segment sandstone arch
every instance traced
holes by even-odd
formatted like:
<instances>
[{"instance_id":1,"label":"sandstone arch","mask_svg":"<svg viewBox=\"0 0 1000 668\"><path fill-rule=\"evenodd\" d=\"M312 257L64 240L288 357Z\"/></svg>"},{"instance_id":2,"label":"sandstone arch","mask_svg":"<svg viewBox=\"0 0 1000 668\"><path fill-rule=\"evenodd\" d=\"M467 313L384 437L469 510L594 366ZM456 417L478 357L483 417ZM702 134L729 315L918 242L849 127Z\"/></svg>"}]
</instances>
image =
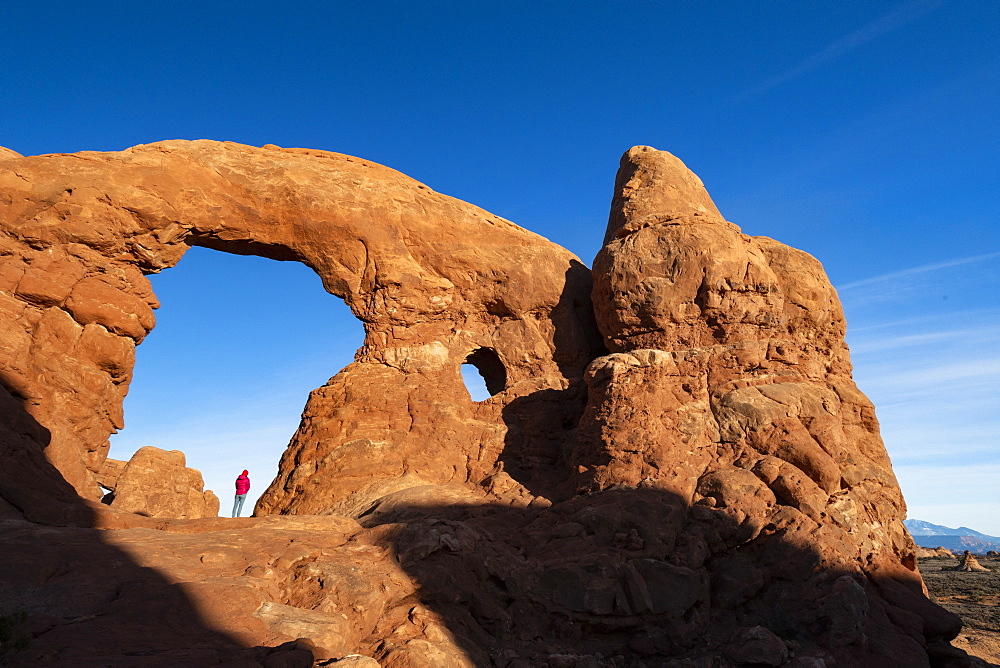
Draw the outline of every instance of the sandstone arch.
<instances>
[{"instance_id":1,"label":"sandstone arch","mask_svg":"<svg viewBox=\"0 0 1000 668\"><path fill-rule=\"evenodd\" d=\"M265 495L264 511L329 512L339 505L300 493L325 475L320 460L337 463L333 442L377 444L385 462L371 461L378 495L409 474L403 486L419 482L477 481L490 473L502 443L496 419L504 402L545 388L564 389L578 380L599 345L589 308L589 276L570 253L532 233L473 206L438 193L394 170L349 156L302 149L259 148L209 141L171 141L135 147L122 152L6 158L0 180L3 195L4 329L12 355L3 370L7 384L28 401L33 415L52 432L47 456L84 497L98 494L92 477L106 456L108 435L122 425L121 402L129 382L135 347L152 328L157 302L144 275L172 267L191 245L303 263L315 270L328 291L342 298L365 326L366 342L344 374L311 395L302 427L282 467L283 475ZM492 348L507 360L507 388L495 402L474 408L461 399L455 371L473 348ZM457 447L447 462L420 455L426 441L438 439L435 421L426 419L439 410L458 411L467 428L440 436ZM348 401L381 408L377 425L349 417L329 419ZM353 509L372 501L363 490L370 480L347 482L338 496Z\"/></svg>"}]
</instances>

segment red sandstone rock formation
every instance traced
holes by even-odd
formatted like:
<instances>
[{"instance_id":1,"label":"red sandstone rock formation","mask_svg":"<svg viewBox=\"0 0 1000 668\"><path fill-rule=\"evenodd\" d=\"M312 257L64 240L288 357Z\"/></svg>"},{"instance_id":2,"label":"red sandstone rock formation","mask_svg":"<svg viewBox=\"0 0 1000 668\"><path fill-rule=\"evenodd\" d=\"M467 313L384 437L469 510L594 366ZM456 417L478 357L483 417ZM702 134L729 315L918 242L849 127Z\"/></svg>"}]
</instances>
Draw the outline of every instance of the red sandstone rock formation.
<instances>
[{"instance_id":1,"label":"red sandstone rock formation","mask_svg":"<svg viewBox=\"0 0 1000 668\"><path fill-rule=\"evenodd\" d=\"M479 482L494 472L505 438L516 439L539 473L560 456L557 447L582 407L582 388L572 387L598 346L589 300L590 273L572 254L532 233L473 206L438 193L391 169L349 156L303 149L257 148L228 143L172 141L132 148L124 152L20 157L12 152L0 155L0 339L5 345L0 371L5 386L25 404L31 417L48 430L46 456L83 496L97 498L95 476L107 455L108 435L123 425L121 404L131 376L135 347L154 325L157 302L144 275L173 266L191 245L305 263L318 273L328 291L344 299L365 326L366 340L354 363L309 399L302 427L284 458L280 475L259 503L262 512L355 512L388 492L420 484ZM499 430L500 412L517 399L545 392L579 394L579 402L550 402L548 424ZM458 369L473 354L498 396L482 403L470 402ZM367 470L359 476L351 459L360 451Z\"/></svg>"},{"instance_id":2,"label":"red sandstone rock formation","mask_svg":"<svg viewBox=\"0 0 1000 668\"><path fill-rule=\"evenodd\" d=\"M102 464L101 468L95 473L95 480L100 487L113 492L117 485L122 472L129 462L108 458Z\"/></svg>"},{"instance_id":3,"label":"red sandstone rock formation","mask_svg":"<svg viewBox=\"0 0 1000 668\"><path fill-rule=\"evenodd\" d=\"M974 554L967 550L965 550L960 560L960 563L952 569L956 571L971 572L988 572L991 570L982 566Z\"/></svg>"},{"instance_id":4,"label":"red sandstone rock formation","mask_svg":"<svg viewBox=\"0 0 1000 668\"><path fill-rule=\"evenodd\" d=\"M215 517L219 514L219 500L213 492L204 490L204 484L200 471L186 467L185 455L179 451L166 451L150 446L139 448L122 468L112 482L109 472L117 467L113 464L116 460L106 460L98 478L99 483L112 490L113 498L110 503L112 507L150 517L163 518L193 519Z\"/></svg>"},{"instance_id":5,"label":"red sandstone rock formation","mask_svg":"<svg viewBox=\"0 0 1000 668\"><path fill-rule=\"evenodd\" d=\"M901 524L905 508L878 433L873 407L852 383L839 302L816 259L769 239L748 237L722 218L698 179L671 155L639 146L623 157L604 248L596 260L593 309L589 273L571 254L540 237L378 165L326 152L203 142L165 142L124 151L24 158L0 151L0 440L0 514L7 539L0 547L0 613L16 605L32 610L33 660L104 661L108 650L165 661L216 660L224 648L243 647L241 660L304 661L299 645L284 645L279 660L263 649L302 637L323 659L359 652L389 666L628 666L733 665L964 665L964 655L949 646L961 623L925 598L911 541ZM118 426L135 348L152 326L156 301L143 274L171 267L191 244L305 262L364 322L367 338L354 363L311 394L300 426L256 512L292 515L241 520L156 520L77 500L56 469L86 497L115 475L106 461L107 436ZM144 613L149 590L198 642L189 656ZM495 396L471 402L458 373L466 359L478 364ZM59 546L43 565L26 557L45 545ZM96 529L43 528L28 521ZM141 595L128 588L135 581L148 582Z\"/></svg>"},{"instance_id":6,"label":"red sandstone rock formation","mask_svg":"<svg viewBox=\"0 0 1000 668\"><path fill-rule=\"evenodd\" d=\"M953 558L956 556L953 552L942 546L938 546L937 548L926 548L918 546L915 546L915 555L919 558L933 558L937 557L944 558Z\"/></svg>"},{"instance_id":7,"label":"red sandstone rock formation","mask_svg":"<svg viewBox=\"0 0 1000 668\"><path fill-rule=\"evenodd\" d=\"M817 260L766 237L750 237L722 218L698 179L675 156L646 147L634 147L622 157L605 244L594 263L594 302L599 325L611 355L595 360L587 370L590 398L575 458L586 467L580 477L589 490L624 486L666 491L691 511L664 532L673 532L685 548L670 557L728 584L712 602L713 607L756 612L774 630L785 631L790 620L771 616L766 609L780 598L808 616L818 600L835 597L845 606L869 607L869 618L838 634L841 644L868 643L868 652L883 652L864 637L876 614L869 606L880 597L918 613L909 633L952 634L943 615L902 602L922 600L922 584L915 567L914 545L901 522L906 509L880 437L872 405L852 382L840 302ZM812 551L789 553L789 545L813 545ZM837 573L839 578L814 578L815 572Z\"/></svg>"}]
</instances>

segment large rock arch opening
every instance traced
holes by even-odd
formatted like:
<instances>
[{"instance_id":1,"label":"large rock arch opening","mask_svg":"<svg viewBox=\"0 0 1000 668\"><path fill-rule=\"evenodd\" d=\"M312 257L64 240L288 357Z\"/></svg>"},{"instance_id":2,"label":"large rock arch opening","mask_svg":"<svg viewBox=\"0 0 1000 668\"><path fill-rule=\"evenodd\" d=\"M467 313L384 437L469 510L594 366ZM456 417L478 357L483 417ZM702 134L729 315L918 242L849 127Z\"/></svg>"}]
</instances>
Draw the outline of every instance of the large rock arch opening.
<instances>
[{"instance_id":1,"label":"large rock arch opening","mask_svg":"<svg viewBox=\"0 0 1000 668\"><path fill-rule=\"evenodd\" d=\"M229 254L194 246L174 268L149 277L159 302L156 327L136 350L136 367L124 405L125 428L111 436L108 469L145 446L185 452L188 466L201 471L205 487L220 496L226 516L235 475L248 468L253 482L247 501L247 513L276 474L279 458L298 426L305 396L351 362L364 340L364 328L340 298L326 293L314 272L300 263Z\"/></svg>"},{"instance_id":2,"label":"large rock arch opening","mask_svg":"<svg viewBox=\"0 0 1000 668\"><path fill-rule=\"evenodd\" d=\"M504 443L503 406L521 396L582 385L583 369L601 347L589 304L590 276L569 252L488 212L438 193L391 169L349 156L302 149L259 148L210 141L174 141L136 147L120 153L23 158L0 182L9 196L4 286L13 297L12 313L28 324L19 358L9 365L10 381L29 399L34 416L52 432L46 455L83 496L99 495L93 476L108 453L108 435L122 424L121 403L131 377L135 347L153 327L156 298L145 275L174 266L190 246L306 264L319 275L327 291L342 298L363 324L366 339L354 363L309 396L301 426L282 462L281 474L261 500L261 512L357 512L382 495L420 484L455 483L481 494L479 483L493 471ZM457 371L471 349L491 348L508 361L506 388L492 400L471 405ZM342 466L360 447L366 454L366 472Z\"/></svg>"}]
</instances>

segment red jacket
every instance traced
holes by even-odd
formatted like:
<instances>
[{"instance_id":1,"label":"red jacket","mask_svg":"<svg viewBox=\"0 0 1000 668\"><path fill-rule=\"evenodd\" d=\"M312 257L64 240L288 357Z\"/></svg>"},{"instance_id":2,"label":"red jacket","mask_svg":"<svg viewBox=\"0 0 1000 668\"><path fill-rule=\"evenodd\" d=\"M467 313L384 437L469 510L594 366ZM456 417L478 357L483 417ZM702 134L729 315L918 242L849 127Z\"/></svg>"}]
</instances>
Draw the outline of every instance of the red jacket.
<instances>
[{"instance_id":1,"label":"red jacket","mask_svg":"<svg viewBox=\"0 0 1000 668\"><path fill-rule=\"evenodd\" d=\"M237 496L247 494L250 488L250 481L248 475L248 471L244 471L241 475L237 477L235 484Z\"/></svg>"}]
</instances>

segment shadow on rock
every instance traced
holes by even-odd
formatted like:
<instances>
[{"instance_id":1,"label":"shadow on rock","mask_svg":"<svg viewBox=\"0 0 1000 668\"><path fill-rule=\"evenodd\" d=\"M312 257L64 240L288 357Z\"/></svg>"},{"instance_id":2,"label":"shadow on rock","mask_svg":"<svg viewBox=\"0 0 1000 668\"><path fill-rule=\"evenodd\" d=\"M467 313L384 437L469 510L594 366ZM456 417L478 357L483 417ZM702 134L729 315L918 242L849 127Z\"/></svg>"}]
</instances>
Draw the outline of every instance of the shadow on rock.
<instances>
[{"instance_id":1,"label":"shadow on rock","mask_svg":"<svg viewBox=\"0 0 1000 668\"><path fill-rule=\"evenodd\" d=\"M0 557L0 617L22 622L10 630L11 638L27 643L25 650L0 658L0 663L18 666L162 666L167 665L312 666L312 652L291 642L278 647L251 647L209 625L179 584L172 584L154 569L145 567L120 548L107 543L101 531L94 528L99 510L82 499L45 458L48 431L36 422L25 406L25 401L5 382L0 385Z\"/></svg>"},{"instance_id":2,"label":"shadow on rock","mask_svg":"<svg viewBox=\"0 0 1000 668\"><path fill-rule=\"evenodd\" d=\"M564 390L551 389L541 390L512 400L503 409L502 418L506 428L504 448L499 458L505 472L534 495L555 502L565 500L574 494L573 481L567 459L569 455L566 444L574 442L577 428L586 407L587 389L582 381L577 381Z\"/></svg>"},{"instance_id":3,"label":"shadow on rock","mask_svg":"<svg viewBox=\"0 0 1000 668\"><path fill-rule=\"evenodd\" d=\"M814 547L792 541L774 526L755 526L752 517L738 525L716 509L701 505L688 507L672 494L650 489L619 489L573 498L544 509L488 506L410 507L367 520L419 586L418 599L404 624L413 624L426 640L395 644L391 636L384 640L379 654L385 665L614 667L821 666L967 666L965 655L946 644L961 629L958 618L932 604L922 593L919 579L826 568Z\"/></svg>"},{"instance_id":4,"label":"shadow on rock","mask_svg":"<svg viewBox=\"0 0 1000 668\"><path fill-rule=\"evenodd\" d=\"M505 428L504 448L499 459L505 472L533 495L552 501L563 501L576 494L574 472L569 463L570 447L577 439L577 430L587 407L588 389L582 378L583 371L592 360L608 353L596 326L591 299L592 276L590 270L575 259L566 273L566 286L557 305L549 315L553 325L554 360L567 380L565 389L544 389L512 400L503 409L502 418Z\"/></svg>"}]
</instances>

